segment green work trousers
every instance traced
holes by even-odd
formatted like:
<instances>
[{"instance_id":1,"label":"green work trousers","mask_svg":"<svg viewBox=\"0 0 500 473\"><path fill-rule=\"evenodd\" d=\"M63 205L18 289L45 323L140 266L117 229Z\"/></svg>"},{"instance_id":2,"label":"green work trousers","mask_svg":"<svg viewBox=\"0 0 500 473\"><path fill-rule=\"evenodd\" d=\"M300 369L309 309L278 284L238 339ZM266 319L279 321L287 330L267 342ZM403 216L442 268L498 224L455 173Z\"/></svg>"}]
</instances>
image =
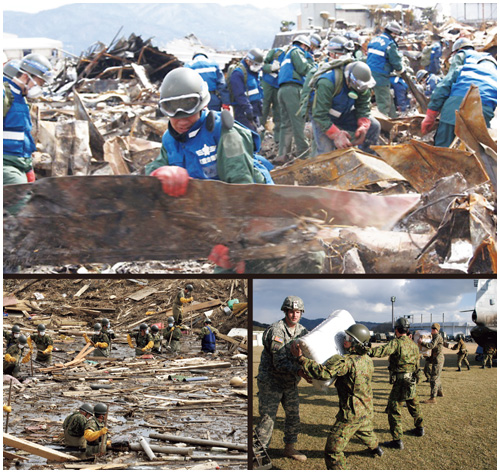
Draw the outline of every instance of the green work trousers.
<instances>
[{"instance_id":1,"label":"green work trousers","mask_svg":"<svg viewBox=\"0 0 500 473\"><path fill-rule=\"evenodd\" d=\"M279 143L279 139L281 119L280 109L278 99L278 93L279 89L270 85L266 82L262 81L261 85L263 90L263 107L262 111L261 124L265 126L269 116L272 115L273 122L274 126L273 133L274 141L277 145Z\"/></svg>"},{"instance_id":2,"label":"green work trousers","mask_svg":"<svg viewBox=\"0 0 500 473\"><path fill-rule=\"evenodd\" d=\"M309 145L305 138L304 130L305 124L304 119L297 113L299 109L300 103L301 85L289 83L279 87L278 97L281 115L281 120L279 144L279 156L290 155L292 151L292 142L295 143L297 157L303 158L307 156Z\"/></svg>"},{"instance_id":3,"label":"green work trousers","mask_svg":"<svg viewBox=\"0 0 500 473\"><path fill-rule=\"evenodd\" d=\"M390 85L382 86L377 85L373 89L375 96L377 107L380 112L391 118L396 118L397 115L396 112L394 101L391 95L390 89Z\"/></svg>"}]
</instances>

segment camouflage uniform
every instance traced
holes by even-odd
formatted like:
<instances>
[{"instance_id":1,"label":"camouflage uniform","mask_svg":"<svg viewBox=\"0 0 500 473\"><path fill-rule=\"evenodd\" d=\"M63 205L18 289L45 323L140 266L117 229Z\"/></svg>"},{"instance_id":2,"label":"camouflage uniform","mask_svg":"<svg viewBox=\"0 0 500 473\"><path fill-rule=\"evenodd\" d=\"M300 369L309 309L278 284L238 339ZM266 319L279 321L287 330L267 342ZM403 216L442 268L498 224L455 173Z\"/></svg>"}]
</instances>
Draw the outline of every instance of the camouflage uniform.
<instances>
[{"instance_id":1,"label":"camouflage uniform","mask_svg":"<svg viewBox=\"0 0 500 473\"><path fill-rule=\"evenodd\" d=\"M108 331L108 329L103 327L101 331L104 334L108 337L109 341L109 350L111 353L111 348L113 340L116 338L115 332L110 329Z\"/></svg>"},{"instance_id":2,"label":"camouflage uniform","mask_svg":"<svg viewBox=\"0 0 500 473\"><path fill-rule=\"evenodd\" d=\"M172 327L167 327L164 332L164 337L167 342L167 346L170 346L171 352L175 353L179 353L181 349L181 344L182 332L179 326L174 326Z\"/></svg>"},{"instance_id":3,"label":"camouflage uniform","mask_svg":"<svg viewBox=\"0 0 500 473\"><path fill-rule=\"evenodd\" d=\"M87 420L87 418L78 410L67 416L63 423L65 446L79 447L85 450L87 443L84 437L83 437Z\"/></svg>"},{"instance_id":4,"label":"camouflage uniform","mask_svg":"<svg viewBox=\"0 0 500 473\"><path fill-rule=\"evenodd\" d=\"M100 453L101 443L104 442L104 453L106 450L106 445L108 433L103 436L99 436L96 440L92 441L87 440L87 443L85 452L86 456L92 456ZM92 432L96 432L100 430L105 426L104 422L100 422L95 416L88 418L84 430L91 430Z\"/></svg>"},{"instance_id":5,"label":"camouflage uniform","mask_svg":"<svg viewBox=\"0 0 500 473\"><path fill-rule=\"evenodd\" d=\"M496 353L496 348L490 345L486 345L483 349L483 361L482 366L483 368L487 366L491 368L493 364L493 358Z\"/></svg>"},{"instance_id":6,"label":"camouflage uniform","mask_svg":"<svg viewBox=\"0 0 500 473\"><path fill-rule=\"evenodd\" d=\"M152 333L152 336L154 344L152 350L152 352L157 354L161 354L162 350L162 337L161 332L158 332L153 335Z\"/></svg>"},{"instance_id":7,"label":"camouflage uniform","mask_svg":"<svg viewBox=\"0 0 500 473\"><path fill-rule=\"evenodd\" d=\"M132 334L132 337L135 338L136 342L135 352L136 356L142 356L142 355L151 353L151 349L145 350L147 351L142 351L142 348L146 347L153 339L152 335L148 332L143 336L140 331L135 334Z\"/></svg>"},{"instance_id":8,"label":"camouflage uniform","mask_svg":"<svg viewBox=\"0 0 500 473\"><path fill-rule=\"evenodd\" d=\"M268 327L263 335L263 341L264 349L262 353L257 377L260 421L255 431L263 445L267 447L271 439L278 408L281 403L285 412L284 444L293 444L297 442L299 427L300 426L298 384L301 379L297 372L302 368L290 352L291 342L307 334L307 329L298 322L293 330L288 327L284 318Z\"/></svg>"},{"instance_id":9,"label":"camouflage uniform","mask_svg":"<svg viewBox=\"0 0 500 473\"><path fill-rule=\"evenodd\" d=\"M107 343L107 347L105 348L95 348L94 353L93 351L93 356L104 357L109 357L111 348L110 345L110 340L107 334L107 333L101 331L99 334L96 334L92 335L91 339L92 343L96 344L97 343Z\"/></svg>"},{"instance_id":10,"label":"camouflage uniform","mask_svg":"<svg viewBox=\"0 0 500 473\"><path fill-rule=\"evenodd\" d=\"M50 346L53 346L53 341L51 337L47 335L42 336L37 333L37 334L31 336L31 340L35 343L37 348L37 352L36 361L49 364L52 364L52 357L51 353L46 354L42 353L45 350Z\"/></svg>"},{"instance_id":11,"label":"camouflage uniform","mask_svg":"<svg viewBox=\"0 0 500 473\"><path fill-rule=\"evenodd\" d=\"M443 343L443 339L440 333L432 334L432 338L431 342L422 342L421 345L426 348L430 348L432 350L429 359L431 366L431 374L430 378L431 392L431 398L435 398L438 394L442 396L442 388L440 376L444 364Z\"/></svg>"},{"instance_id":12,"label":"camouflage uniform","mask_svg":"<svg viewBox=\"0 0 500 473\"><path fill-rule=\"evenodd\" d=\"M183 308L183 304L187 304L193 300L193 297L186 298L185 289L181 289L178 293L174 301L172 309L174 318L177 325L181 325L183 321L183 315L182 317Z\"/></svg>"},{"instance_id":13,"label":"camouflage uniform","mask_svg":"<svg viewBox=\"0 0 500 473\"><path fill-rule=\"evenodd\" d=\"M460 339L453 347L452 350L454 350L458 349L457 358L457 366L460 371L461 369L462 361L464 362L468 369L470 369L470 366L467 357L468 351L464 340Z\"/></svg>"},{"instance_id":14,"label":"camouflage uniform","mask_svg":"<svg viewBox=\"0 0 500 473\"><path fill-rule=\"evenodd\" d=\"M20 365L22 362L25 348L19 348L19 346L16 342L16 344L10 346L6 351L6 355L8 354L16 360L12 362L4 360L3 365L3 374L7 374L12 376L17 377L20 371Z\"/></svg>"},{"instance_id":15,"label":"camouflage uniform","mask_svg":"<svg viewBox=\"0 0 500 473\"><path fill-rule=\"evenodd\" d=\"M401 416L403 404L405 403L411 416L414 418L414 424L416 428L423 427L423 420L416 390L416 386L418 378L419 364L419 350L417 345L405 335L401 335L399 338L395 338L388 343L371 350L370 356L380 358L389 355L389 368L391 376L391 383L393 386L389 397L387 409L389 425L393 440L401 440L403 433Z\"/></svg>"},{"instance_id":16,"label":"camouflage uniform","mask_svg":"<svg viewBox=\"0 0 500 473\"><path fill-rule=\"evenodd\" d=\"M7 330L3 330L3 336L6 340L7 344L6 349L10 348L12 345L17 344L17 339L12 332L11 332Z\"/></svg>"},{"instance_id":17,"label":"camouflage uniform","mask_svg":"<svg viewBox=\"0 0 500 473\"><path fill-rule=\"evenodd\" d=\"M324 364L320 364L303 356L298 359L305 373L314 379L325 380L337 377L335 384L339 398L339 410L336 416L336 421L329 433L325 447L325 461L327 469L347 469L347 463L343 452L351 438L355 436L372 451L378 447L378 441L373 429L373 395L371 383L374 368L373 363L363 348L358 354L353 349L343 357L335 355L327 360Z\"/></svg>"},{"instance_id":18,"label":"camouflage uniform","mask_svg":"<svg viewBox=\"0 0 500 473\"><path fill-rule=\"evenodd\" d=\"M423 371L427 382L430 382L431 374L431 358L429 357L424 357L425 361L424 367Z\"/></svg>"}]
</instances>

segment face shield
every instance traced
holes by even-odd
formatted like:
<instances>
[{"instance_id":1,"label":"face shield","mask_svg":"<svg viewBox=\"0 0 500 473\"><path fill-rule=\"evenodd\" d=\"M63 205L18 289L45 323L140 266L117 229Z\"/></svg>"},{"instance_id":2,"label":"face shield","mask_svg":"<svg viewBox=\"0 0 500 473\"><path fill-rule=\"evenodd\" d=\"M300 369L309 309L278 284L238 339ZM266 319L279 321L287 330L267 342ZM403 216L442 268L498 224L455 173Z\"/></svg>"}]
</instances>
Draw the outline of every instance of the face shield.
<instances>
[{"instance_id":1,"label":"face shield","mask_svg":"<svg viewBox=\"0 0 500 473\"><path fill-rule=\"evenodd\" d=\"M350 70L346 75L347 85L357 93L362 93L372 88L376 85L376 81L372 77L367 81L358 80Z\"/></svg>"}]
</instances>

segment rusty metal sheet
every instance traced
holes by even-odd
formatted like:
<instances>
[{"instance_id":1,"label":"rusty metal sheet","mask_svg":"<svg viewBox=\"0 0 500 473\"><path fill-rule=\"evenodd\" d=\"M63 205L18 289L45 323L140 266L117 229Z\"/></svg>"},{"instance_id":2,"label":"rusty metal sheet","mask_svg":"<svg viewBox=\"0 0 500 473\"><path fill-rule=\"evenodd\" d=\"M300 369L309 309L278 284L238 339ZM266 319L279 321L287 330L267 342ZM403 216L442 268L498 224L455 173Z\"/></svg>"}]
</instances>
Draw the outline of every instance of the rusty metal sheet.
<instances>
[{"instance_id":1,"label":"rusty metal sheet","mask_svg":"<svg viewBox=\"0 0 500 473\"><path fill-rule=\"evenodd\" d=\"M482 106L478 86L472 85L464 98L456 115L455 133L457 137L471 149L475 152L495 188L497 183L497 164L496 153L497 145L491 136L486 125L482 111ZM491 153L486 151L491 149Z\"/></svg>"},{"instance_id":2,"label":"rusty metal sheet","mask_svg":"<svg viewBox=\"0 0 500 473\"><path fill-rule=\"evenodd\" d=\"M293 185L295 183L308 186L314 185L319 186L326 186L341 190L351 190L362 189L382 181L404 181L405 179L402 175L380 159L353 148L346 150L338 150L305 160L296 160L293 164L272 171L272 177L276 183Z\"/></svg>"},{"instance_id":3,"label":"rusty metal sheet","mask_svg":"<svg viewBox=\"0 0 500 473\"><path fill-rule=\"evenodd\" d=\"M262 245L296 225L301 218L318 218L329 224L389 229L420 202L420 195L379 196L358 192L341 191L317 187L225 184L221 182L190 180L187 195L180 198L172 198L163 193L158 179L146 176L87 176L81 177L47 178L28 185L4 186L4 206L10 205L28 192L32 194L31 199L16 217L8 216L4 219L4 262L23 264L79 264L92 262L111 263L122 261L153 260L206 257L215 244L224 244L237 254L249 241L256 246ZM303 248L299 245L295 250L300 252Z\"/></svg>"},{"instance_id":4,"label":"rusty metal sheet","mask_svg":"<svg viewBox=\"0 0 500 473\"><path fill-rule=\"evenodd\" d=\"M483 167L474 153L454 149L432 146L412 139L409 143L393 146L376 146L372 147L382 159L402 174L419 193L428 192L438 179L459 172L463 175L470 186L478 185L489 180Z\"/></svg>"}]
</instances>

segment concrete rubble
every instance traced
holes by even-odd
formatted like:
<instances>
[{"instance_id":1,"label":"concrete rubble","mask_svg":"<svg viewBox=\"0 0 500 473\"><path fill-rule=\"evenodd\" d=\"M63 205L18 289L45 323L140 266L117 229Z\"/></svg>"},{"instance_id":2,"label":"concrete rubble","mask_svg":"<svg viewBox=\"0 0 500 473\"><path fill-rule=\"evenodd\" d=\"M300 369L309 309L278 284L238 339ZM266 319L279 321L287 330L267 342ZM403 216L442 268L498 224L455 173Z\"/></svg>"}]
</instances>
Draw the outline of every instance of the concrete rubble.
<instances>
[{"instance_id":1,"label":"concrete rubble","mask_svg":"<svg viewBox=\"0 0 500 473\"><path fill-rule=\"evenodd\" d=\"M390 119L374 110L374 115L382 124L381 146L373 147L378 156L368 155L354 148L304 160L296 160L271 172L277 184L297 187L297 199L305 193L303 187L316 186L371 196L406 196L417 200L388 228L344 222L318 218L321 212L328 214L329 210L317 205L312 213L317 227L305 237L292 240L296 249L314 239L314 248L326 250L328 258L323 273L348 273L351 266L344 259L355 249L359 263L356 270L368 273L472 273L479 267L488 272L496 272L496 267L490 265L492 259L477 254L477 249L488 241L488 253L496 254L496 130L487 129L478 107L479 93L472 87L460 110L456 128L457 138L450 148L437 148L429 144L430 136L421 136L419 127L426 111L418 109L415 101L411 111L396 119ZM158 89L164 74L183 63L176 56L159 50L139 36L132 35L127 39L116 39L108 46L97 43L79 58L67 61L56 80L52 95L44 97L32 108L38 146L34 164L38 180L43 177L136 175L143 173L144 166L158 155L162 136L169 122L157 111ZM18 255L6 272L41 273L82 272L110 273L158 272L211 273L215 267L206 261L210 248L193 255L166 256L156 260L130 255L130 259L59 262L42 261ZM479 231L474 225L463 241L470 258L458 265L448 265L449 251L435 251L439 247L450 247L453 236L444 230L454 198L469 199L478 192L489 210L482 216L487 220ZM422 44L435 32L453 41L466 26L450 21L437 30L433 24L426 25L421 34L410 33L400 46L411 67L417 67ZM242 252L241 243L247 236L221 228L217 243L227 244L232 254L254 258L259 257L259 244L252 251ZM384 263L376 264L362 236L368 231L389 257ZM496 30L474 31L474 41L480 50L496 47ZM272 162L277 155L271 132L266 132L261 153ZM294 214L278 228L298 226L312 215ZM290 242L284 237L262 246L262 258L275 246L277 250ZM400 245L404 239L418 256L410 265ZM453 177L459 187L441 187L441 194L434 200L435 188ZM215 220L201 230L207 234L215 235L217 224ZM4 235L20 224L4 219ZM13 240L10 251L21 247L21 240ZM240 221L243 227L255 224L255 220ZM349 200L350 213L359 211ZM242 56L235 53L226 65ZM10 261L12 254L4 252L4 260ZM444 50L445 68L450 51ZM331 236L325 239L317 238L322 232ZM252 200L259 198L248 190ZM366 41L371 37L367 34L361 37ZM376 207L370 210L374 215L378 212ZM441 240L438 245L429 245L437 240ZM342 245L337 239L343 234ZM201 46L195 41L193 48Z\"/></svg>"},{"instance_id":2,"label":"concrete rubble","mask_svg":"<svg viewBox=\"0 0 500 473\"><path fill-rule=\"evenodd\" d=\"M23 334L33 333L40 322L54 341L52 365L47 366L35 361L22 365L20 381L5 375L3 385L5 403L12 378L11 398L12 412L9 416L9 439L4 441L4 468L48 470L64 469L248 469L247 318L248 289L246 280L194 280L194 301L184 309L184 326L181 353L176 356L164 349L161 355L135 357L125 337L141 323L165 323L178 290L186 284L185 280L10 279L4 281L4 329L18 323ZM109 406L108 427L111 433L111 446L103 457L86 459L81 452L63 447L62 420L84 402L103 402ZM109 358L93 357L93 347L85 343L82 333L92 333L93 324L104 317L108 318L116 335ZM203 355L196 334L208 314L220 334L215 355ZM236 329L245 335L227 335Z\"/></svg>"}]
</instances>

